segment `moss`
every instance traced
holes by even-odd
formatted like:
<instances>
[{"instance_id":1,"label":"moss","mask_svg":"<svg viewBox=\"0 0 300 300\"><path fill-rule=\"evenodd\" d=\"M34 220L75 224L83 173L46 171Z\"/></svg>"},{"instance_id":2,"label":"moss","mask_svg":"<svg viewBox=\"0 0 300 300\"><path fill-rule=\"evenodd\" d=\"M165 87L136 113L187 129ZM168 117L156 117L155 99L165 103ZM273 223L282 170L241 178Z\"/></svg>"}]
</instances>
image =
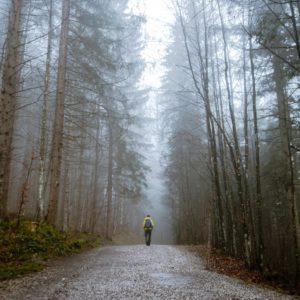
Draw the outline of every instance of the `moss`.
<instances>
[{"instance_id":1,"label":"moss","mask_svg":"<svg viewBox=\"0 0 300 300\"><path fill-rule=\"evenodd\" d=\"M21 263L16 262L12 262L4 264L0 264L0 280L5 280L20 277L29 273L36 272L42 270L43 266L41 263L34 262L30 261L26 261Z\"/></svg>"},{"instance_id":2,"label":"moss","mask_svg":"<svg viewBox=\"0 0 300 300\"><path fill-rule=\"evenodd\" d=\"M85 249L97 246L101 244L101 238L90 234L73 234L60 232L53 227L45 223L37 223L29 221L23 221L16 227L16 222L12 221L10 222L0 222L0 280L4 280L21 276L30 272L41 270L43 266L39 261L41 261L59 256L69 255L73 253L77 253Z\"/></svg>"}]
</instances>

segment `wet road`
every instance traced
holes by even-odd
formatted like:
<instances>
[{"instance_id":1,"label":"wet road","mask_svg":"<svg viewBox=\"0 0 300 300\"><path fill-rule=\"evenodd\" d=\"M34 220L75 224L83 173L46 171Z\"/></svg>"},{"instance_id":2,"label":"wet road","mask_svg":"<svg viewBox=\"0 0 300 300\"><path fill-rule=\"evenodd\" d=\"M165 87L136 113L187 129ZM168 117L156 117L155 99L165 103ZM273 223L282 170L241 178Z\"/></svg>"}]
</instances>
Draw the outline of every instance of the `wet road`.
<instances>
[{"instance_id":1,"label":"wet road","mask_svg":"<svg viewBox=\"0 0 300 300\"><path fill-rule=\"evenodd\" d=\"M227 299L294 299L289 296L278 294L274 291L243 283L238 280L206 270L201 259L190 252L183 246L169 246L155 245L148 247L141 245L133 246L107 246L69 257L57 260L44 270L21 279L4 282L0 283L0 299L90 299Z\"/></svg>"}]
</instances>

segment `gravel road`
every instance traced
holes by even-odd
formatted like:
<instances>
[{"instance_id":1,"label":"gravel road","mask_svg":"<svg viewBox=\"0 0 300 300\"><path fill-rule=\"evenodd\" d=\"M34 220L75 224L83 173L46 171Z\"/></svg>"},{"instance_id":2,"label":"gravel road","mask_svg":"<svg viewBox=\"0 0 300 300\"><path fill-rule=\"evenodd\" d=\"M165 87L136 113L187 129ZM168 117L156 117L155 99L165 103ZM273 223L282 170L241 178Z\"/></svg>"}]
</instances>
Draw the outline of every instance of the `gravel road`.
<instances>
[{"instance_id":1,"label":"gravel road","mask_svg":"<svg viewBox=\"0 0 300 300\"><path fill-rule=\"evenodd\" d=\"M148 247L140 245L132 246L107 246L91 250L71 257L58 259L41 272L30 275L21 279L13 280L0 283L0 299L81 299L194 299L295 299L290 296L282 295L270 290L251 285L229 277L205 270L202 260L189 251L187 247L181 246L171 246L155 245Z\"/></svg>"}]
</instances>

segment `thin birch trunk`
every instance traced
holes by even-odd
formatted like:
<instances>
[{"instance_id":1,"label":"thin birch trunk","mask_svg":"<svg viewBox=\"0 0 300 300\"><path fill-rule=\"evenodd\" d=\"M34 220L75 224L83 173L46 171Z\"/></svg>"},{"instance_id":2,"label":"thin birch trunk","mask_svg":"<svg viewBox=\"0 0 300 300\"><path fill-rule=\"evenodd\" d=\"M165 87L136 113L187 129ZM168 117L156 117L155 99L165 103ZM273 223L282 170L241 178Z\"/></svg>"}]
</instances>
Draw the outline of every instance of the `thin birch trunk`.
<instances>
[{"instance_id":1,"label":"thin birch trunk","mask_svg":"<svg viewBox=\"0 0 300 300\"><path fill-rule=\"evenodd\" d=\"M243 234L244 254L247 264L250 265L250 261L249 236L249 230L247 224L247 220L248 218L246 209L246 205L243 193L242 173L242 167L241 156L239 146L239 142L236 124L233 99L232 92L231 83L231 74L230 70L228 50L223 17L220 6L220 2L221 1L217 0L218 8L221 24L222 35L223 41L223 49L225 66L225 70L224 74L228 100L229 110L231 121L233 138L234 142L235 166L234 168L237 185L238 194L238 198L240 203L241 223Z\"/></svg>"},{"instance_id":2,"label":"thin birch trunk","mask_svg":"<svg viewBox=\"0 0 300 300\"><path fill-rule=\"evenodd\" d=\"M210 159L211 169L213 173L212 181L215 188L215 197L218 213L217 223L218 241L220 247L223 248L225 239L224 234L224 228L222 204L218 167L214 126L213 125L212 113L209 101L208 82L208 78L207 69L201 71L204 79L204 91L201 90L200 86L195 74L188 43L186 30L183 21L181 10L179 3L177 3L178 9L179 9L181 26L184 39L184 43L187 55L189 66L194 84L197 92L203 101L205 106L207 131L208 138L210 149ZM200 59L202 67L207 67L207 61L205 66L201 52L201 49L198 45L198 58ZM207 54L207 40L205 44L206 50L206 59L208 59ZM207 34L204 35L207 37Z\"/></svg>"},{"instance_id":3,"label":"thin birch trunk","mask_svg":"<svg viewBox=\"0 0 300 300\"><path fill-rule=\"evenodd\" d=\"M229 214L228 217L229 221L232 225L232 233L231 231L232 239L232 243L233 253L236 257L238 252L237 249L237 238L236 234L237 230L236 229L237 225L234 216L235 214L233 200L233 193L231 187L232 185L230 181L230 177L228 176L227 171L229 167L227 162L228 160L228 153L226 145L227 144L226 140L227 140L226 136L225 117L222 93L221 86L221 74L219 64L217 44L215 42L215 49L214 49L216 65L217 77L217 88L220 99L218 107L220 107L218 110L220 115L218 119L217 123L219 123L218 130L219 130L222 142L219 147L220 151L221 170L223 178L223 182L225 193L225 198L228 202L228 210Z\"/></svg>"},{"instance_id":4,"label":"thin birch trunk","mask_svg":"<svg viewBox=\"0 0 300 300\"><path fill-rule=\"evenodd\" d=\"M45 192L44 194L45 186L45 173L46 157L45 157L47 141L47 117L48 111L49 91L50 75L50 71L52 52L52 43L53 35L52 31L53 23L53 0L49 0L49 14L47 50L46 67L44 79L43 104L41 122L40 142L39 169L38 195L38 219L43 220L45 213Z\"/></svg>"}]
</instances>

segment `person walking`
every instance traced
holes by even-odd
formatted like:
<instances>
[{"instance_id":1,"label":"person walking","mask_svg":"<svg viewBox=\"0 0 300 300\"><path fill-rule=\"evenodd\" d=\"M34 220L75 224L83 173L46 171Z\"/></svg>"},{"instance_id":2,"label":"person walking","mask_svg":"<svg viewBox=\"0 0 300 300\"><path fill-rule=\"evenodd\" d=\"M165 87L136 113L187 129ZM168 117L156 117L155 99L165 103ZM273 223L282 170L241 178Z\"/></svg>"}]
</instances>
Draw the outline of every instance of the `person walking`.
<instances>
[{"instance_id":1,"label":"person walking","mask_svg":"<svg viewBox=\"0 0 300 300\"><path fill-rule=\"evenodd\" d=\"M144 219L143 223L143 227L145 235L145 241L147 246L150 246L151 240L151 234L154 227L154 222L150 215L148 213Z\"/></svg>"}]
</instances>

